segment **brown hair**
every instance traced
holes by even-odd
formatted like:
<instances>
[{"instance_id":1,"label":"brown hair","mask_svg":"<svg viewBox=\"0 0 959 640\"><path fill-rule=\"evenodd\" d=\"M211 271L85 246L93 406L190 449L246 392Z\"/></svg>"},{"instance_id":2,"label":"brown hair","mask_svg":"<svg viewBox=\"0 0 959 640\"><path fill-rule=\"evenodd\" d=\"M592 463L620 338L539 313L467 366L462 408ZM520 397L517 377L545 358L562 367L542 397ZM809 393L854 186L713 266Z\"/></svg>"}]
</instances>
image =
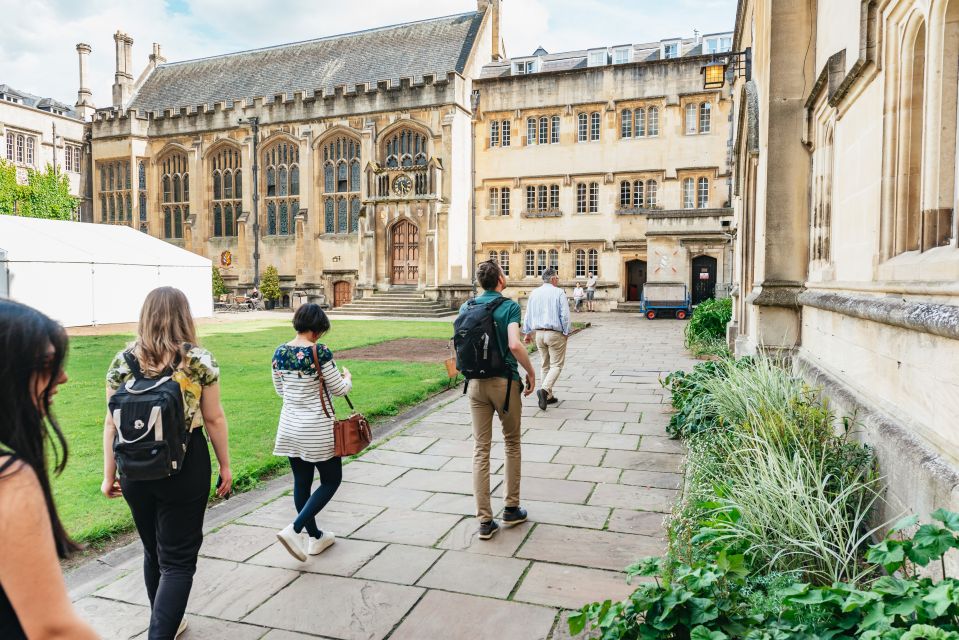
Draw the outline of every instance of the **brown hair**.
<instances>
[{"instance_id":1,"label":"brown hair","mask_svg":"<svg viewBox=\"0 0 959 640\"><path fill-rule=\"evenodd\" d=\"M179 356L184 355L185 344L197 345L196 332L188 300L183 292L173 287L159 287L148 294L142 306L134 348L134 352L145 375L152 377L172 364Z\"/></svg>"},{"instance_id":2,"label":"brown hair","mask_svg":"<svg viewBox=\"0 0 959 640\"><path fill-rule=\"evenodd\" d=\"M498 263L491 260L482 262L477 266L476 277L478 282L483 289L489 291L495 290L498 284L502 271Z\"/></svg>"}]
</instances>

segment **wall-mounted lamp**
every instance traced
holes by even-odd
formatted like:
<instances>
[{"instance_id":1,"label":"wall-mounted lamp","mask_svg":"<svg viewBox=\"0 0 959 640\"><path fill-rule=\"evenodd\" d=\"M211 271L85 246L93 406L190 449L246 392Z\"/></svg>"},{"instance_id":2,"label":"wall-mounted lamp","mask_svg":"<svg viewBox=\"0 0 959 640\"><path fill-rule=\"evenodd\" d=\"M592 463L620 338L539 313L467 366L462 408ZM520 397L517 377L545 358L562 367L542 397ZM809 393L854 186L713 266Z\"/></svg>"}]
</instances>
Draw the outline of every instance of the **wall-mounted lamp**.
<instances>
[{"instance_id":1,"label":"wall-mounted lamp","mask_svg":"<svg viewBox=\"0 0 959 640\"><path fill-rule=\"evenodd\" d=\"M733 74L733 78L744 77L747 81L751 80L751 48L747 48L741 52L731 52L720 54L714 54L710 61L705 64L702 68L704 80L704 89L718 89L724 87L728 71Z\"/></svg>"}]
</instances>

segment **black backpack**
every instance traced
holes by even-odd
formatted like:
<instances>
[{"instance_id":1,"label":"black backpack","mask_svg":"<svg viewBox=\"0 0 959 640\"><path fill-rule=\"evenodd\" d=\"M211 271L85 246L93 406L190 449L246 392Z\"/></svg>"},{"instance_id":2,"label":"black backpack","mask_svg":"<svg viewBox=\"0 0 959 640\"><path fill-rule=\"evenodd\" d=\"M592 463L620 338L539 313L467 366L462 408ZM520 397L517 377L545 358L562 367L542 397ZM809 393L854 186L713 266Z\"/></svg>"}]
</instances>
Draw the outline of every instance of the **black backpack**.
<instances>
[{"instance_id":1,"label":"black backpack","mask_svg":"<svg viewBox=\"0 0 959 640\"><path fill-rule=\"evenodd\" d=\"M465 376L464 395L470 379L485 379L497 377L507 377L508 381L506 399L503 410L508 411L512 377L505 358L505 353L497 335L497 324L493 318L493 314L499 306L508 299L501 296L487 303L478 303L473 300L468 302L454 323L453 343L456 356L456 367Z\"/></svg>"},{"instance_id":2,"label":"black backpack","mask_svg":"<svg viewBox=\"0 0 959 640\"><path fill-rule=\"evenodd\" d=\"M119 473L127 479L141 481L162 479L176 474L181 470L189 439L189 426L185 419L183 395L179 383L171 378L179 363L179 356L172 366L155 378L145 377L135 356L129 350L122 355L134 375L114 393L109 402L109 409L116 426L116 436L112 447Z\"/></svg>"}]
</instances>

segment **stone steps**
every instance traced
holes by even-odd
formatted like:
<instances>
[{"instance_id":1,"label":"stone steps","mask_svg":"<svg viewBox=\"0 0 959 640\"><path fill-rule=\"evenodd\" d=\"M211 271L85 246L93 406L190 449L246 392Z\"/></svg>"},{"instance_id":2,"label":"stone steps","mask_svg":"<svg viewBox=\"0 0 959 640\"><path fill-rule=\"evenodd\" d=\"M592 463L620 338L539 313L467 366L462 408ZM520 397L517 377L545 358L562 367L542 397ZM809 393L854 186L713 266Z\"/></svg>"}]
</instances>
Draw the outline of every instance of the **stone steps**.
<instances>
[{"instance_id":1,"label":"stone steps","mask_svg":"<svg viewBox=\"0 0 959 640\"><path fill-rule=\"evenodd\" d=\"M358 315L374 317L443 317L452 315L457 312L443 303L428 299L424 294L418 292L413 288L401 288L383 292L375 292L365 298L357 299L330 311L331 315Z\"/></svg>"}]
</instances>

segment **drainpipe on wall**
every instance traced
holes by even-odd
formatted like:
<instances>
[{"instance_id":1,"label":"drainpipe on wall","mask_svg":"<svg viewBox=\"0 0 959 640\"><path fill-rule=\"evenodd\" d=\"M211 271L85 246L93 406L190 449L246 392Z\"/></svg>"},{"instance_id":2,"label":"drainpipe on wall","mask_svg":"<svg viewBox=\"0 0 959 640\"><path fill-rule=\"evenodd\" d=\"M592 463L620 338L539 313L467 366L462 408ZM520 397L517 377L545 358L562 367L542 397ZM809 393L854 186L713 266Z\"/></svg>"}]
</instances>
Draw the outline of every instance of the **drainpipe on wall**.
<instances>
[{"instance_id":1,"label":"drainpipe on wall","mask_svg":"<svg viewBox=\"0 0 959 640\"><path fill-rule=\"evenodd\" d=\"M477 291L476 270L476 175L475 132L476 120L480 99L480 95L479 91L474 89L471 93L471 206L471 256L470 258L472 293L475 299Z\"/></svg>"}]
</instances>

